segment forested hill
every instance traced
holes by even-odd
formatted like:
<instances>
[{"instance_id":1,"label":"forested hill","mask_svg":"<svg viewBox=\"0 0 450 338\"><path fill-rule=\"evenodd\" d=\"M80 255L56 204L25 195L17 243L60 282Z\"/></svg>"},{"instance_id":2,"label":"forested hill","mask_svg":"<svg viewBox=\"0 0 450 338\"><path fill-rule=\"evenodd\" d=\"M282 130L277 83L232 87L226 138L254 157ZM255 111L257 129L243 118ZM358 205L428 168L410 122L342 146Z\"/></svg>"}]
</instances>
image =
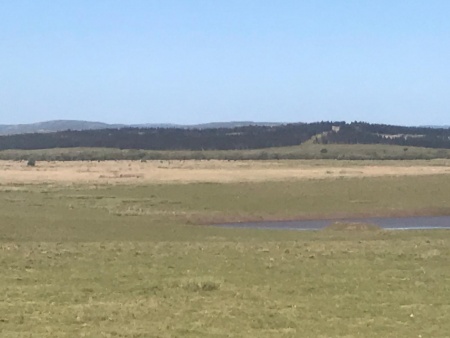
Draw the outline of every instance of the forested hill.
<instances>
[{"instance_id":1,"label":"forested hill","mask_svg":"<svg viewBox=\"0 0 450 338\"><path fill-rule=\"evenodd\" d=\"M130 128L59 132L53 133L42 133L2 136L0 138L0 150L13 149L39 149L85 147L98 147L128 149L163 150L219 150L242 149L253 149L297 145L303 143L314 136L331 130L333 124L329 122L302 124L292 124L277 126L249 126L230 128L192 129L172 128Z\"/></svg>"},{"instance_id":2,"label":"forested hill","mask_svg":"<svg viewBox=\"0 0 450 338\"><path fill-rule=\"evenodd\" d=\"M131 128L73 131L69 131L0 136L0 150L13 149L23 149L27 150L42 149L83 147L155 150L220 150L243 149L257 149L298 145L310 140L316 143L363 144L389 144L438 148L450 148L450 129L441 128L407 127L363 123L327 122L318 122L307 124L290 124L274 126L246 126L231 128L190 129L178 128Z\"/></svg>"},{"instance_id":3,"label":"forested hill","mask_svg":"<svg viewBox=\"0 0 450 338\"><path fill-rule=\"evenodd\" d=\"M319 143L346 144L390 144L408 146L413 146L433 148L443 148L450 149L450 128L407 127L387 125L377 124L371 124L359 122L341 125L338 132L327 133L320 137Z\"/></svg>"}]
</instances>

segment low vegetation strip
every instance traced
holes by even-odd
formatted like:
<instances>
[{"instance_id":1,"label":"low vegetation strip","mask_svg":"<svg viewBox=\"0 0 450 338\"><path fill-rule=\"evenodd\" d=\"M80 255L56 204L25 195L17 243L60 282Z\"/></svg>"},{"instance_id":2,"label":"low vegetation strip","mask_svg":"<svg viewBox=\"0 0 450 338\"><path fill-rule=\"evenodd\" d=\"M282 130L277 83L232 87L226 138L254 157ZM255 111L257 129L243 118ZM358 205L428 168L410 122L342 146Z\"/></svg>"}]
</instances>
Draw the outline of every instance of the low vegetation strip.
<instances>
[{"instance_id":1,"label":"low vegetation strip","mask_svg":"<svg viewBox=\"0 0 450 338\"><path fill-rule=\"evenodd\" d=\"M35 150L6 150L0 151L0 160L28 160L33 159L37 161L94 161L117 160L226 160L234 161L239 160L307 160L322 159L345 160L417 160L450 159L450 149L437 149L388 145L366 144L319 144L309 141L300 145L287 147L274 147L262 149L236 150L211 150L189 151L185 150L169 151L161 151L103 148L62 148Z\"/></svg>"}]
</instances>

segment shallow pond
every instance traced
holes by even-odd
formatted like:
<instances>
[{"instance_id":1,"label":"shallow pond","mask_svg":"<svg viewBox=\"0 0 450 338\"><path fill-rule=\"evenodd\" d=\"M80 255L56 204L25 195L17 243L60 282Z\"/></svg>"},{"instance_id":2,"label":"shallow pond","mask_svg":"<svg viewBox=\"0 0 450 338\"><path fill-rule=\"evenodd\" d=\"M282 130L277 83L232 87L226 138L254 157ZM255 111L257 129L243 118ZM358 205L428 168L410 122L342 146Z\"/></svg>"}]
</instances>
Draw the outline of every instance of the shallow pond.
<instances>
[{"instance_id":1,"label":"shallow pond","mask_svg":"<svg viewBox=\"0 0 450 338\"><path fill-rule=\"evenodd\" d=\"M287 221L274 221L252 222L232 223L220 224L219 226L225 227L238 228L279 229L277 230L320 230L335 222L368 223L374 224L388 230L412 230L435 229L450 229L450 216L423 216L419 217L385 218L368 218L346 219L309 220Z\"/></svg>"}]
</instances>

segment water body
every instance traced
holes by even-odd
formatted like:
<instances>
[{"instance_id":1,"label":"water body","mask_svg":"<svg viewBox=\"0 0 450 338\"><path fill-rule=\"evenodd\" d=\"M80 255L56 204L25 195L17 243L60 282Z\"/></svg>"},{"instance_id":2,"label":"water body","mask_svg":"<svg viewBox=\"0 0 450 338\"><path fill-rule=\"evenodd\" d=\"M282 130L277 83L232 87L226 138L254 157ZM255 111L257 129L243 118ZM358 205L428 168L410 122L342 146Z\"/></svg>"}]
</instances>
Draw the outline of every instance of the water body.
<instances>
[{"instance_id":1,"label":"water body","mask_svg":"<svg viewBox=\"0 0 450 338\"><path fill-rule=\"evenodd\" d=\"M221 224L218 226L233 228L267 229L288 230L321 230L335 222L347 222L354 223L358 222L375 224L387 230L417 230L440 229L450 229L450 216L425 216L423 217L382 218L369 218L347 219L310 220L288 221L274 221L252 222L233 223Z\"/></svg>"}]
</instances>

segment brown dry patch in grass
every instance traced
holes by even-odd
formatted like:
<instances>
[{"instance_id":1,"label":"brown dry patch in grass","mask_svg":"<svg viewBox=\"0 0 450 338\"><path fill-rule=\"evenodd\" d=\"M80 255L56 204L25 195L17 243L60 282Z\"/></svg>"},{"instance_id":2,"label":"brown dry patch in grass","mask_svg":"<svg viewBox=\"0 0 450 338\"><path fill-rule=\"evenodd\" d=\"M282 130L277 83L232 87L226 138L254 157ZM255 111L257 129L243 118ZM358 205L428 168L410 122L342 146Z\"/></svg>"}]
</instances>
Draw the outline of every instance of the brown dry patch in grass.
<instances>
[{"instance_id":1,"label":"brown dry patch in grass","mask_svg":"<svg viewBox=\"0 0 450 338\"><path fill-rule=\"evenodd\" d=\"M389 161L388 163L372 162L365 163L361 162L312 161L224 161L212 160L210 161L150 161L146 162L128 161L80 162L38 162L36 167L27 167L26 162L0 161L0 184L17 183L87 183L106 184L129 183L171 183L216 182L220 183L243 182L252 182L319 179L349 177L411 176L443 174L450 174L450 162L446 161L420 161L416 163L412 161Z\"/></svg>"}]
</instances>

